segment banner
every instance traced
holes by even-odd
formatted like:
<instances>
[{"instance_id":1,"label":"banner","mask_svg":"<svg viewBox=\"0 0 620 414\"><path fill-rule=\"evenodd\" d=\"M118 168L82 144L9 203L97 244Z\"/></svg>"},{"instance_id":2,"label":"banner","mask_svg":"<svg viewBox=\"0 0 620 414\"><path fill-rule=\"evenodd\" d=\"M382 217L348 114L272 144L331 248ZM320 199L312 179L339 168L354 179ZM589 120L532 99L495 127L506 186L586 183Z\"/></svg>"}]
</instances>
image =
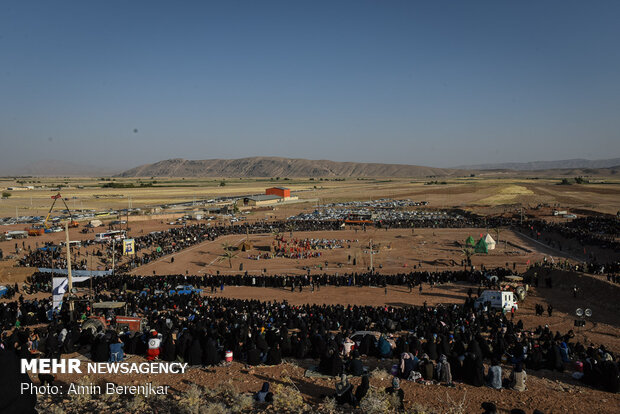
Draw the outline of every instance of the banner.
<instances>
[{"instance_id":1,"label":"banner","mask_svg":"<svg viewBox=\"0 0 620 414\"><path fill-rule=\"evenodd\" d=\"M53 278L53 288L52 292L53 302L53 308L58 309L61 307L64 294L68 291L68 278Z\"/></svg>"},{"instance_id":2,"label":"banner","mask_svg":"<svg viewBox=\"0 0 620 414\"><path fill-rule=\"evenodd\" d=\"M124 239L123 242L123 255L134 255L135 253L135 243L134 239Z\"/></svg>"},{"instance_id":3,"label":"banner","mask_svg":"<svg viewBox=\"0 0 620 414\"><path fill-rule=\"evenodd\" d=\"M68 277L53 277L53 287L52 291L53 303L53 309L60 309L64 295L68 290ZM78 283L90 279L90 276L83 276L79 277L72 277L74 283Z\"/></svg>"},{"instance_id":4,"label":"banner","mask_svg":"<svg viewBox=\"0 0 620 414\"><path fill-rule=\"evenodd\" d=\"M74 276L74 280L76 279L75 276L89 276L97 277L111 275L113 271L109 270L104 271L86 270L80 270L72 269L72 275ZM38 268L38 271L44 273L54 273L60 275L68 275L67 269L60 269L42 268Z\"/></svg>"}]
</instances>

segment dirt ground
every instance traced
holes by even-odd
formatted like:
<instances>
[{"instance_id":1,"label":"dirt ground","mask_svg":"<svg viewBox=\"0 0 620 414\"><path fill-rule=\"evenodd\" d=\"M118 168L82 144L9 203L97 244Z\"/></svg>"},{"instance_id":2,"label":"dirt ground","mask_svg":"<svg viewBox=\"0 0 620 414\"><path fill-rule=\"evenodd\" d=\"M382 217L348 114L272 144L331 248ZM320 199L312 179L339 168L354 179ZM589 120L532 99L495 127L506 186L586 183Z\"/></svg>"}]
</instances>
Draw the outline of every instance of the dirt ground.
<instances>
[{"instance_id":1,"label":"dirt ground","mask_svg":"<svg viewBox=\"0 0 620 414\"><path fill-rule=\"evenodd\" d=\"M620 412L620 395L602 392L582 385L571 377L572 370L568 369L563 373L547 371L528 371L527 391L520 393L510 390L497 391L486 387L478 388L462 384L453 389L438 385L422 385L405 381L400 382L405 394L406 407L416 403L434 410L439 413L444 412L450 401L465 400L466 412L479 412L480 403L492 400L504 414L512 408L521 408L529 412L536 408L546 413L607 413ZM294 360L276 367L259 367L251 368L236 362L229 366L202 368L192 368L186 375L116 375L97 375L93 382L110 381L122 384L140 384L151 381L160 385L170 385L172 393L185 390L192 382L212 389L222 383L231 381L242 392L256 392L264 381L269 381L272 385L279 384L290 385L290 380L299 388L307 402L316 404L322 401L323 396L333 394L336 378L306 378L303 371L319 362L309 359L300 361ZM237 287L226 287L224 291L216 294L234 298L268 300L286 300L292 304L315 303L401 306L444 303L462 303L470 284L450 284L436 287L432 290L426 285L421 295L416 289L410 294L406 288L389 288L386 296L382 288L326 287L313 293L306 289L301 293L280 289ZM537 325L546 324L553 330L567 331L572 328L573 316L561 310L561 302L565 300L565 290L559 286L553 289L531 289L525 301L520 303L516 318L522 319L526 328L534 329ZM603 343L615 352L620 351L620 325L617 317L613 326L600 322L597 311L584 329L577 333L577 338L596 343ZM385 360L367 359L364 363L372 370L378 368L389 372L396 360ZM536 317L533 309L537 302L546 306L549 302L557 309L552 316ZM373 375L371 385L379 387L391 386L389 376ZM57 378L62 385L78 380L79 376L61 375ZM592 301L599 292L584 291L582 301ZM592 283L593 276L581 275L585 282ZM360 378L351 378L352 385L359 386ZM133 356L130 361L142 362L144 358ZM504 365L504 377L510 373L510 367ZM73 357L84 357L76 353Z\"/></svg>"},{"instance_id":2,"label":"dirt ground","mask_svg":"<svg viewBox=\"0 0 620 414\"><path fill-rule=\"evenodd\" d=\"M348 230L336 232L294 232L293 238L322 238L347 240L345 249L323 250L321 258L252 260L247 257L267 250L275 238L272 234L249 235L254 249L245 252L237 251L231 265L222 257L224 241L234 245L244 240L245 235L232 235L199 244L174 255L174 264L167 256L134 270L134 274L192 274L239 273L240 265L251 274L259 274L262 269L274 274L306 274L306 266L313 272L342 273L366 270L370 264L369 245L371 238L378 252L373 255L373 265L385 273L408 272L414 268L432 271L460 268L463 255L455 241L462 243L470 234L477 240L487 229L461 229L369 230ZM359 199L359 194L372 194L372 198L390 197L429 201L429 208L462 207L481 213L508 213L521 206L528 208L541 204L558 205L563 209L577 208L616 214L620 190L618 184L605 184L558 186L554 180L450 179L448 185L425 185L420 181L397 180L380 182L360 182L290 183L292 188L301 192L303 198L319 198L321 203ZM532 287L516 315L529 330L547 324L553 330L564 332L575 329L576 339L586 343L604 344L614 352L620 352L620 287L599 276L554 271L550 274L555 288ZM620 412L620 397L583 386L571 378L569 370L561 374L547 371L528 372L528 390L524 393L477 388L460 384L454 389L434 385L426 386L403 381L406 404L420 403L439 412L445 412L449 400L458 401L464 398L468 412L478 412L482 401L494 401L503 413L518 407L530 412L536 407L547 413L576 412L583 413ZM287 384L289 376L308 402L317 403L323 396L333 394L335 379L304 378L304 369L318 361L304 360L273 367L248 368L236 362L229 366L191 370L187 375L151 376L97 376L97 382L104 379L123 384L140 384L150 380L172 386L173 390L183 390L192 382L211 388L230 380L242 391L257 391L264 381ZM406 287L388 287L387 294L382 288L324 287L313 293L307 288L301 293L282 289L237 287L227 287L216 295L246 299L285 300L293 304L311 303L403 306L444 303L462 303L470 286L466 284L451 284L431 289L426 284L421 294L417 289L409 293ZM496 251L472 257L473 265L492 267L516 264L516 271L523 272L527 264L548 257L574 259L579 257L576 245L559 252L513 231L503 230ZM205 188L169 189L158 195L156 189L133 189L131 195L137 206L171 201L191 201L193 194L209 197L213 194L255 192L274 183L245 181L218 189L216 182L199 184ZM70 189L62 193L76 198L70 206L93 203L93 207L123 207L128 204L122 189ZM65 233L53 233L21 240L0 242L0 247L6 256L14 253L16 241L21 255L24 249L40 246L47 241L65 241ZM297 213L303 208L311 211L315 206L310 202L305 205L278 206L275 210L261 210L248 214L248 220L284 218ZM22 282L34 269L13 267L13 260L0 261L0 284ZM130 223L129 238L172 227L159 219ZM8 215L27 204L28 193L16 194L0 207ZM593 315L582 329L573 328L576 307L592 309ZM45 211L49 201L49 191L40 191L32 209L25 209L23 214ZM555 309L552 316L535 317L535 304L550 305ZM83 234L77 229L70 229L70 240L94 239L94 233ZM376 367L388 370L394 362L370 360L365 363L372 369ZM388 378L373 377L371 385L390 386ZM25 225L3 226L0 230L22 230ZM60 376L59 381L67 383L79 379L71 376ZM111 197L118 193L122 197L93 200L100 193ZM572 297L574 285L579 289L577 298ZM354 267L348 256L357 259ZM352 384L357 385L360 380L354 377ZM93 231L106 231L106 226Z\"/></svg>"},{"instance_id":3,"label":"dirt ground","mask_svg":"<svg viewBox=\"0 0 620 414\"><path fill-rule=\"evenodd\" d=\"M248 239L253 248L245 252L237 250L230 263L223 256L223 243L235 246L246 240L246 235L231 235L198 244L173 255L168 255L137 268L131 273L140 275L163 274L178 274L187 272L191 274L239 273L240 266L249 273L258 274L266 268L268 274L306 274L305 268L310 268L311 272L344 273L365 271L370 265L370 240L374 244L373 266L385 273L410 272L413 268L432 271L460 268L464 258L461 245L470 234L476 239L487 233L486 229L436 229L420 228L413 231L406 229L389 229L388 231L371 228L366 231L349 229L340 231L310 232L293 232L293 239L333 239L342 240L343 249L319 250L321 257L302 259L281 258L254 260L248 257L268 252L275 239L273 234L250 235ZM515 264L516 271L523 271L527 266L527 261L534 262L550 256L570 259L575 256L554 250L523 235L507 230L502 230L497 248L486 254L477 254L472 257L473 266L495 267ZM61 243L67 239L64 233L48 233L38 237L0 242L0 246L5 256L15 256L15 243L21 257L25 251L42 246L47 242ZM160 220L148 220L132 223L127 237L136 237L154 231L160 231L176 226ZM69 229L70 240L92 240L97 232L106 231L102 226L91 233L84 234L77 229ZM88 247L72 248L73 259L83 259L85 254L101 248L100 244ZM0 282L14 282L17 272L12 270L9 276L9 265L0 266ZM96 257L92 261L92 270L104 270L111 267L111 257L107 258L107 266ZM116 257L117 264L130 259ZM290 240L290 233L280 235ZM493 231L492 237L497 238Z\"/></svg>"},{"instance_id":4,"label":"dirt ground","mask_svg":"<svg viewBox=\"0 0 620 414\"><path fill-rule=\"evenodd\" d=\"M299 259L281 258L253 260L248 257L268 252L275 239L273 234L251 235L247 237L253 248L247 251L236 251L235 256L230 262L223 257L225 243L235 246L246 240L246 235L232 235L221 237L214 241L205 242L174 254L174 262L170 261L172 256L166 256L135 269L132 273L141 275L162 274L192 274L239 273L241 268L251 274L260 274L265 268L269 274L305 274L310 267L311 272L346 273L366 271L370 265L370 241L374 244L373 266L382 272L391 274L419 269L431 271L462 268L461 262L464 258L462 250L455 242L463 244L469 235L479 238L487 233L485 229L417 229L413 232L406 229L396 229L384 230L370 229L366 232L351 230L320 232L293 232L293 239L326 239L342 241L343 248L319 250L321 257ZM529 261L533 263L549 256L562 257L562 253L549 248L511 231L505 230L500 233L500 242L495 250L473 256L472 263L478 268L483 265L489 268L516 264L515 271L524 271ZM286 240L290 240L290 234L281 234Z\"/></svg>"},{"instance_id":5,"label":"dirt ground","mask_svg":"<svg viewBox=\"0 0 620 414\"><path fill-rule=\"evenodd\" d=\"M477 412L483 401L494 401L502 412L506 413L512 408L522 408L529 412L536 407L546 413L571 413L620 412L620 395L614 395L586 387L571 378L569 369L562 374L545 370L528 372L527 391L521 394L511 390L495 391L486 387L478 388L460 384L454 389L436 385L426 386L405 381L401 382L407 406L417 403L443 413L450 402L465 400L466 412ZM576 339L584 342L603 343L614 352L620 352L620 320L617 316L620 304L610 300L608 305L598 303L602 297L617 297L620 288L597 276L555 271L550 275L554 280L554 288L531 288L525 301L519 303L516 318L523 320L526 329L534 329L539 325L547 324L553 330L565 332L573 328L573 306L591 306L594 312L586 327L576 332ZM279 366L250 368L236 362L229 366L205 368L193 368L184 375L97 375L93 382L109 381L121 384L141 384L151 381L160 385L170 385L172 394L185 390L193 382L211 389L222 383L231 381L242 392L258 391L264 381L289 385L291 381L299 388L308 404L321 403L323 395L332 395L336 380L329 378L309 378L304 376L305 369L319 362L311 360L293 361ZM240 287L228 287L214 295L246 299L287 301L292 304L312 303L402 306L445 303L462 303L471 285L463 283L436 286L432 289L424 284L422 294L416 288L410 293L406 287L388 287L387 295L383 288L361 287L323 287L313 293L307 288L301 293L284 289ZM397 360L383 360L369 359L364 362L371 370L378 368L388 371ZM552 304L555 310L552 316L535 316L534 307L536 303ZM370 383L378 387L390 386L389 377L384 374L382 379L375 374ZM60 375L58 379L62 385L77 381L79 376ZM576 283L581 290L577 299L572 298L572 287ZM143 362L144 358L133 356L130 361ZM351 382L357 386L361 380L352 377ZM504 376L508 375L509 367L505 365ZM74 357L84 357L75 353ZM39 380L32 378L37 385Z\"/></svg>"}]
</instances>

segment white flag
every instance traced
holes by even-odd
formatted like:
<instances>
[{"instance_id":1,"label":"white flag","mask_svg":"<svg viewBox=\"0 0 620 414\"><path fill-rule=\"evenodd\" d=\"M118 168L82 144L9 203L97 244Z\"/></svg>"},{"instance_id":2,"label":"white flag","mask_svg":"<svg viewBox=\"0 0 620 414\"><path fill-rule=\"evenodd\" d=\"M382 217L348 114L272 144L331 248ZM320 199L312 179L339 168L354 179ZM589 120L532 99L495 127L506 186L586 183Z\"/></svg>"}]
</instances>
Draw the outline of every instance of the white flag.
<instances>
[{"instance_id":1,"label":"white flag","mask_svg":"<svg viewBox=\"0 0 620 414\"><path fill-rule=\"evenodd\" d=\"M67 291L68 287L68 278L53 278L53 289L52 293L53 299L53 308L58 309L61 307L62 301L64 295Z\"/></svg>"},{"instance_id":2,"label":"white flag","mask_svg":"<svg viewBox=\"0 0 620 414\"><path fill-rule=\"evenodd\" d=\"M64 294L68 291L68 277L53 277L53 289L52 293L53 299L53 309L60 309L62 302ZM79 277L73 277L73 282L78 283L90 279L90 276L83 276Z\"/></svg>"}]
</instances>

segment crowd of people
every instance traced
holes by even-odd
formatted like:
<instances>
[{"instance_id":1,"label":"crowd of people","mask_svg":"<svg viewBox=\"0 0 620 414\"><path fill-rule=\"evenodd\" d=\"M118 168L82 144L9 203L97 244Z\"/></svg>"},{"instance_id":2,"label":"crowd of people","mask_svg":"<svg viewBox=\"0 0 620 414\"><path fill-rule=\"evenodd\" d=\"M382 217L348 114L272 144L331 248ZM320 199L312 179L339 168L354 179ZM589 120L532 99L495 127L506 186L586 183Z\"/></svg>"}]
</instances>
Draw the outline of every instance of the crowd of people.
<instances>
[{"instance_id":1,"label":"crowd of people","mask_svg":"<svg viewBox=\"0 0 620 414\"><path fill-rule=\"evenodd\" d=\"M327 220L296 219L229 225L209 226L205 224L188 225L142 235L135 237L135 256L122 259L122 243L116 243L117 271L122 273L167 255L179 252L196 244L230 234L291 233L291 237L287 241L283 237L272 246L274 256L301 258L321 255L321 250L339 247L351 242L337 239L293 239L292 231L336 231L342 229L340 221ZM383 220L374 224L379 228L418 228L423 227L440 228L513 227L537 240L541 240L553 247L562 250L563 246L560 238L577 241L580 246L592 246L620 250L620 244L617 240L620 233L620 220L615 217L588 216L564 222L555 222L539 219L527 219L521 223L504 216L483 216L459 210L450 210L451 214L439 215L434 219L411 219ZM28 249L26 254L18 261L21 266L45 268L65 268L66 264L63 250L53 244L34 249ZM112 246L91 240L81 241L81 246L76 248L73 263L74 269L86 269L89 265L88 257L86 253L90 246L97 245L89 251L106 267L111 267ZM581 266L587 271L602 273L620 273L620 261L601 261L590 251L586 264ZM271 258L272 254L258 254L253 259Z\"/></svg>"},{"instance_id":2,"label":"crowd of people","mask_svg":"<svg viewBox=\"0 0 620 414\"><path fill-rule=\"evenodd\" d=\"M300 221L296 222L284 221L275 221L267 223L245 223L237 225L231 225L209 226L204 223L171 228L134 237L135 247L135 256L120 263L115 267L118 272L125 272L133 268L150 262L166 255L172 254L205 241L212 241L219 237L232 234L255 234L291 231L325 231L341 229L338 222L316 222ZM64 251L55 245L47 245L39 248L28 250L24 257L18 261L20 266L47 268L55 267L60 268L66 267ZM97 257L110 257L112 247L110 243L98 243L93 240L82 241L80 247L75 248L79 258L71 264L77 269L85 269L88 263L85 252L86 248L96 245L91 254ZM115 255L119 261L122 257L122 243L115 243ZM83 253L81 248L85 248Z\"/></svg>"},{"instance_id":3,"label":"crowd of people","mask_svg":"<svg viewBox=\"0 0 620 414\"><path fill-rule=\"evenodd\" d=\"M523 233L528 234L533 238L538 240L542 238L546 243L561 251L565 248L560 239L554 236L559 236L568 241L575 241L582 248L589 246L595 246L616 251L620 250L620 218L614 217L585 216L568 221L559 222L540 219L530 219L523 222L519 227ZM591 255L589 259L595 259ZM588 254L587 249L585 254Z\"/></svg>"},{"instance_id":4,"label":"crowd of people","mask_svg":"<svg viewBox=\"0 0 620 414\"><path fill-rule=\"evenodd\" d=\"M78 283L73 284L78 287L82 285L92 288L95 293L107 291L126 291L140 292L146 288L149 292L158 291L167 291L179 285L190 285L196 288L212 288L219 289L225 286L238 286L280 288L301 287L319 289L323 286L343 286L375 287L398 286L411 288L419 287L423 284L427 284L431 287L444 284L458 282L466 282L478 285L497 286L505 277L514 274L510 269L501 267L488 269L484 268L477 270L466 269L460 270L432 271L417 270L405 273L385 274L375 271L334 274L323 273L319 274L292 275L251 275L247 273L219 275L185 275L179 274L144 276L121 274L97 277ZM43 286L51 286L52 273L35 272L30 278L30 285Z\"/></svg>"},{"instance_id":5,"label":"crowd of people","mask_svg":"<svg viewBox=\"0 0 620 414\"><path fill-rule=\"evenodd\" d=\"M316 239L312 238L298 239L287 239L283 236L278 236L272 243L273 257L283 257L297 259L313 258L321 256L321 250L329 250L343 248L347 245L349 249L352 243L360 242L358 240L334 239Z\"/></svg>"},{"instance_id":6,"label":"crowd of people","mask_svg":"<svg viewBox=\"0 0 620 414\"><path fill-rule=\"evenodd\" d=\"M3 346L29 358L39 354L50 356L89 350L94 361L121 360L124 354L135 354L167 361L181 360L195 366L218 365L230 351L235 359L250 365L278 365L284 358L315 359L320 372L330 375L363 375L366 358L394 359L397 369L394 374L402 380L445 383L462 382L475 386L510 387L520 390L526 389L524 370L548 369L562 371L578 360L583 368L583 382L611 392L618 392L618 357L603 345L583 344L576 341L573 332L553 332L546 326L525 330L523 324L489 308L474 308L475 295L469 295L464 304L414 307L335 305L291 305L286 302L230 299L217 296L208 297L195 294L170 294L166 289L154 294L148 289L185 281L185 276L148 278L113 276L96 278L95 301L126 301L128 314L145 318L148 328L141 332L124 331L117 334L111 329L102 329L98 332L82 329L80 323L89 316L88 302L76 302L72 318L66 306L59 312L52 312L49 299L26 301L22 297L17 301L3 303L0 307ZM36 329L38 337L34 346L27 326L44 322L47 327ZM500 361L513 367L510 377L502 375ZM357 331L371 331L379 334L351 338ZM146 292L137 294L123 290L120 286ZM115 315L109 310L103 316L112 321ZM484 362L491 366L485 373ZM198 284L199 279L189 279Z\"/></svg>"},{"instance_id":7,"label":"crowd of people","mask_svg":"<svg viewBox=\"0 0 620 414\"><path fill-rule=\"evenodd\" d=\"M416 266L409 272L382 274L380 270L339 274L271 275L230 274L129 276L128 270L203 242L231 234L281 233L297 231L338 231L342 227L339 221L292 220L229 226L188 225L134 237L136 256L118 263L115 275L96 277L83 284L91 288L94 301L125 301L128 315L144 318L146 329L139 331L113 330L114 311L108 310L101 315L113 324L95 332L82 326L93 313L88 301L77 302L71 315L65 303L61 310L53 310L50 298L25 300L18 286L7 286L7 301L0 302L0 359L10 352L22 358L55 357L74 352L88 353L94 362L121 362L127 354L141 355L150 360L183 361L192 366L216 366L231 357L248 365L278 365L285 359L315 359L317 372L340 378L333 394L338 403L356 406L370 389L366 366L370 359L392 360L394 379L387 391L403 401L402 381L452 386L456 382L495 389L510 388L521 392L527 389L527 373L544 369L557 371L574 370L573 376L588 385L610 392L620 391L619 356L601 344L580 343L572 332L553 332L544 324L528 331L513 313L496 312L489 306L473 307L477 295L471 288L463 305L412 306L292 305L286 302L230 299L219 295L171 294L178 284L216 292L228 286L239 286L320 290L324 286L348 287L361 286L385 287L390 286L407 287L411 293L445 283L468 282L473 286L496 285L515 272L508 265L504 268L432 271ZM374 225L384 228L454 227L492 227L511 226L562 251L557 235L580 244L620 250L618 218L586 217L561 223L527 219L521 225L506 217L488 218L465 212L437 219L427 218L383 220ZM620 283L620 261L600 261L591 253L586 263L552 259L530 265L541 269L524 281L536 286L550 268L605 274L610 282ZM322 250L344 247L355 240L327 239L296 239L280 237L274 243L271 255L295 258L318 257ZM62 249L52 244L29 250L23 245L26 255L18 261L21 266L61 268L67 267ZM87 252L107 264L113 245L89 241L74 250L73 268L85 269L90 265ZM28 286L36 291L50 291L52 274L35 272ZM536 315L541 318L552 317L553 307L536 305ZM257 401L270 401L269 384L256 394ZM346 376L362 376L362 384L354 390ZM116 258L122 257L121 243L115 245Z\"/></svg>"}]
</instances>

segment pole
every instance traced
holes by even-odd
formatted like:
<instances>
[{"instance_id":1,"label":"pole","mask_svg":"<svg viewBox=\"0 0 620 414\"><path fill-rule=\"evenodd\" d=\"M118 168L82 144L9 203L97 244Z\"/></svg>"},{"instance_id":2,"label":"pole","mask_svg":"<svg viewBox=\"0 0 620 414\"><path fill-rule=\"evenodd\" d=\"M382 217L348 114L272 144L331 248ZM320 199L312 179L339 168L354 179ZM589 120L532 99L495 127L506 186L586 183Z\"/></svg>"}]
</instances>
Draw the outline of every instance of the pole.
<instances>
[{"instance_id":1,"label":"pole","mask_svg":"<svg viewBox=\"0 0 620 414\"><path fill-rule=\"evenodd\" d=\"M113 236L113 243L112 260L112 268L113 276L115 273L115 238Z\"/></svg>"},{"instance_id":2,"label":"pole","mask_svg":"<svg viewBox=\"0 0 620 414\"><path fill-rule=\"evenodd\" d=\"M374 272L373 261L373 254L372 239L370 239L370 264L371 272L375 273Z\"/></svg>"},{"instance_id":3,"label":"pole","mask_svg":"<svg viewBox=\"0 0 620 414\"><path fill-rule=\"evenodd\" d=\"M90 305L90 312L92 315L92 305L94 301L93 299L92 286L92 253L90 256L90 287L89 292L90 302L89 307Z\"/></svg>"},{"instance_id":4,"label":"pole","mask_svg":"<svg viewBox=\"0 0 620 414\"><path fill-rule=\"evenodd\" d=\"M74 310L73 301L70 297L73 295L72 288L73 290L72 277L71 261L70 248L70 241L68 227L69 222L68 221L65 223L66 237L67 259L68 285L69 295L69 301L70 319L73 320L73 312Z\"/></svg>"}]
</instances>

